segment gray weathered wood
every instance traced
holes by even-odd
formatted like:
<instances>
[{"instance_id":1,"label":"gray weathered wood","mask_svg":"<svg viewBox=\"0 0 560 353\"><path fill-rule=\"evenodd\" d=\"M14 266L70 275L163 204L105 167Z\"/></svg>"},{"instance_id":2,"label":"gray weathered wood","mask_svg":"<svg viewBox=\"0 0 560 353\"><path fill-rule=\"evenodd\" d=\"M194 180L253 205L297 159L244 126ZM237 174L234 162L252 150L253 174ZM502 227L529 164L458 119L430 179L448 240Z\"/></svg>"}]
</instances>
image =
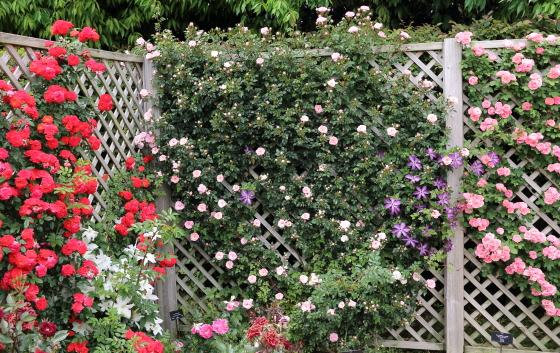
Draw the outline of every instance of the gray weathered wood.
<instances>
[{"instance_id":1,"label":"gray weathered wood","mask_svg":"<svg viewBox=\"0 0 560 353\"><path fill-rule=\"evenodd\" d=\"M46 40L44 39L35 38L24 36L8 33L0 32L0 43L4 43L11 44L19 46L24 46L39 49L45 49L44 44ZM88 49L90 52L92 57L105 59L122 61L135 62L142 63L144 59L143 56L128 54L118 53L95 49Z\"/></svg>"},{"instance_id":2,"label":"gray weathered wood","mask_svg":"<svg viewBox=\"0 0 560 353\"><path fill-rule=\"evenodd\" d=\"M453 228L452 249L447 255L447 264L445 294L445 313L446 325L445 344L447 352L459 353L463 351L464 340L463 319L463 279L464 275L463 264L463 229L458 226ZM462 75L460 65L462 57L462 46L454 39L445 39L443 47L444 67L444 85L443 89L444 97L456 97L459 101L455 106L455 110L448 115L446 123L451 129L449 140L450 147L463 146L462 93ZM460 196L460 180L464 169L460 167L448 173L447 181L452 190L451 198L456 201Z\"/></svg>"}]
</instances>

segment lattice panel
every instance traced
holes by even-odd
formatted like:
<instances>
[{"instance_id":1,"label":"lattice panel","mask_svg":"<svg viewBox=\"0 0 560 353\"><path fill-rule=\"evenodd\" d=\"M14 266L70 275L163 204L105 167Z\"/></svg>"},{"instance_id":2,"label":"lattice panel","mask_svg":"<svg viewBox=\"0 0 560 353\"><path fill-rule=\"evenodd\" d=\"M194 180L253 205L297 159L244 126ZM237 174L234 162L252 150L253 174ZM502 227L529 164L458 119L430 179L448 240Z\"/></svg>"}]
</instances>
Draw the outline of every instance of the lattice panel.
<instances>
[{"instance_id":1,"label":"lattice panel","mask_svg":"<svg viewBox=\"0 0 560 353\"><path fill-rule=\"evenodd\" d=\"M560 326L553 323L552 318L547 315L541 306L530 302L514 283L505 284L493 275L486 277L482 276L482 269L484 265L473 253L479 241L466 235L464 255L465 277L464 282L465 314L465 344L472 346L500 347L490 340L490 331L497 331L513 333L515 338L513 348L522 350L545 351L556 351L560 345ZM546 234L560 235L560 227L554 217L541 212L535 201L544 197L544 193L550 186L559 187L546 170L535 166L531 160L519 157L515 148L510 148L501 157L507 161L512 169L520 168L524 171L523 178L527 183L515 191L512 202L525 202L531 210L532 218L528 218L527 227L533 227ZM501 141L485 141L475 138L475 134L481 133L478 123L471 121L467 111L470 107L479 106L481 102L469 102L468 97L463 95L464 132L465 138L473 140L474 145L483 143L490 148L494 144L501 145ZM497 62L501 62L501 49L487 49L488 53L498 56ZM500 99L500 94L485 97L493 102ZM516 125L523 123L513 115L507 119L513 119ZM512 108L522 105L517 101L509 101ZM479 87L480 92L485 87Z\"/></svg>"},{"instance_id":2,"label":"lattice panel","mask_svg":"<svg viewBox=\"0 0 560 353\"><path fill-rule=\"evenodd\" d=\"M93 59L105 65L106 71L98 76L90 72L83 74L73 87L66 87L75 91L81 99L91 99L96 105L100 94L110 94L113 98L115 108L111 111L102 113L94 110L99 125L94 134L101 140L101 148L81 157L91 160L94 175L98 178L100 186L95 194L89 197L95 210L93 216L96 221L101 221L106 205L103 200L103 195L108 187L101 177L106 174L112 175L114 171L122 167L125 159L131 155L135 148L132 142L134 138L142 129L142 116L145 110L139 94L144 87L142 72L142 66L143 58L135 55L128 55L91 50ZM30 91L30 81L35 80L35 75L30 73L28 66L31 61L36 59L34 52L46 53L42 40L26 37L0 33L2 40L0 40L0 77L19 90L25 90ZM10 112L7 118L11 118L14 113Z\"/></svg>"},{"instance_id":3,"label":"lattice panel","mask_svg":"<svg viewBox=\"0 0 560 353\"><path fill-rule=\"evenodd\" d=\"M429 289L425 295L418 295L417 299L421 306L416 312L417 318L411 321L410 324L395 330L388 330L389 334L388 337L399 341L415 341L420 342L443 343L445 334L445 312L444 308L445 280L442 273L438 272L432 270L424 273L422 277L435 279L437 286L433 289Z\"/></svg>"},{"instance_id":4,"label":"lattice panel","mask_svg":"<svg viewBox=\"0 0 560 353\"><path fill-rule=\"evenodd\" d=\"M551 325L553 319L548 316L540 305L532 304L516 286L512 283L504 285L500 279L492 275L485 277L481 276L483 264L472 254L468 250L474 251L478 242L469 238L465 238L465 257L464 261L465 271L465 339L470 346L489 346L500 347L495 343L490 341L490 331L510 332L514 335L514 348L523 350L556 351L560 343L560 325Z\"/></svg>"}]
</instances>

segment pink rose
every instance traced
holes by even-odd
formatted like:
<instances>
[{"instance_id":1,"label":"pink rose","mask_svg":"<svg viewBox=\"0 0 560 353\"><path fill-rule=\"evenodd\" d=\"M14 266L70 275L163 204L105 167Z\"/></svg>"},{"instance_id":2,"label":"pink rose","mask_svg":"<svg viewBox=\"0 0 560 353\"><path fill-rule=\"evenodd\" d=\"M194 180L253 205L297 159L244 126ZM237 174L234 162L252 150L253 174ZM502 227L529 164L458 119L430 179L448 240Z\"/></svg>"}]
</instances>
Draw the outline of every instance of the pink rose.
<instances>
[{"instance_id":1,"label":"pink rose","mask_svg":"<svg viewBox=\"0 0 560 353\"><path fill-rule=\"evenodd\" d=\"M315 112L319 114L320 113L322 113L323 109L321 105L315 105Z\"/></svg>"},{"instance_id":2,"label":"pink rose","mask_svg":"<svg viewBox=\"0 0 560 353\"><path fill-rule=\"evenodd\" d=\"M329 339L331 342L335 342L338 341L338 337L339 338L337 334L335 333L331 333L329 337Z\"/></svg>"}]
</instances>

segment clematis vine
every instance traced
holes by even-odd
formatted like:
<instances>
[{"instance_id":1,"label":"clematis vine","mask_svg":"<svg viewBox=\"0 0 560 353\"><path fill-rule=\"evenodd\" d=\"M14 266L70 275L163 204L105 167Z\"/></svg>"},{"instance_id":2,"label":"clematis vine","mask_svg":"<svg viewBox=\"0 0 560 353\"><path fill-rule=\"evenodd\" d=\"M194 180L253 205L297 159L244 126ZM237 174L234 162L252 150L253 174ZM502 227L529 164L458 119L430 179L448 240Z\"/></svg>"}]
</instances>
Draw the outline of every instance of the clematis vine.
<instances>
[{"instance_id":1,"label":"clematis vine","mask_svg":"<svg viewBox=\"0 0 560 353\"><path fill-rule=\"evenodd\" d=\"M242 201L242 204L247 204L251 205L252 203L252 201L251 200L255 198L255 195L253 195L253 191L251 190L242 190L241 193L241 197L238 199Z\"/></svg>"}]
</instances>

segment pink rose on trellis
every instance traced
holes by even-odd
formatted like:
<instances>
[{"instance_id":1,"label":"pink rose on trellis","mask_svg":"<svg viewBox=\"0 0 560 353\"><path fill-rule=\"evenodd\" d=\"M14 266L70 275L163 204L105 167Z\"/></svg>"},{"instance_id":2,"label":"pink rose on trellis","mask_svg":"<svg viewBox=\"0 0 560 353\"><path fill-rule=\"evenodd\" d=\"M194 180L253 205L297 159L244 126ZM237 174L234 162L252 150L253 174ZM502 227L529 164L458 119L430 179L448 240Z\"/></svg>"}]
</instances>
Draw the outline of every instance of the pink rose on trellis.
<instances>
[{"instance_id":1,"label":"pink rose on trellis","mask_svg":"<svg viewBox=\"0 0 560 353\"><path fill-rule=\"evenodd\" d=\"M495 126L498 126L498 124L497 120L491 118L487 118L481 123L480 128L482 131L493 130L491 131L495 130Z\"/></svg>"},{"instance_id":2,"label":"pink rose on trellis","mask_svg":"<svg viewBox=\"0 0 560 353\"><path fill-rule=\"evenodd\" d=\"M489 183L484 179L482 178L481 177L477 183L477 186L482 187L486 186Z\"/></svg>"},{"instance_id":3,"label":"pink rose on trellis","mask_svg":"<svg viewBox=\"0 0 560 353\"><path fill-rule=\"evenodd\" d=\"M469 208L479 208L483 206L484 204L484 196L471 193L463 193L463 197L466 201L466 207Z\"/></svg>"},{"instance_id":4,"label":"pink rose on trellis","mask_svg":"<svg viewBox=\"0 0 560 353\"><path fill-rule=\"evenodd\" d=\"M547 143L538 143L536 147L539 152L543 154L549 154L551 151L551 143L549 142L545 142Z\"/></svg>"},{"instance_id":5,"label":"pink rose on trellis","mask_svg":"<svg viewBox=\"0 0 560 353\"><path fill-rule=\"evenodd\" d=\"M545 196L544 201L547 204L552 204L560 199L560 192L559 194L555 187L549 187L544 193Z\"/></svg>"},{"instance_id":6,"label":"pink rose on trellis","mask_svg":"<svg viewBox=\"0 0 560 353\"><path fill-rule=\"evenodd\" d=\"M516 72L529 72L533 69L534 63L535 65L534 60L530 59L522 59L520 64L517 66L516 67ZM542 84L542 80L540 83Z\"/></svg>"},{"instance_id":7,"label":"pink rose on trellis","mask_svg":"<svg viewBox=\"0 0 560 353\"><path fill-rule=\"evenodd\" d=\"M516 234L512 237L512 241L517 242L515 243L520 243L522 240L521 236L518 234Z\"/></svg>"},{"instance_id":8,"label":"pink rose on trellis","mask_svg":"<svg viewBox=\"0 0 560 353\"><path fill-rule=\"evenodd\" d=\"M526 38L535 42L538 43L542 42L544 39L543 35L539 33L535 32L533 32L526 36Z\"/></svg>"},{"instance_id":9,"label":"pink rose on trellis","mask_svg":"<svg viewBox=\"0 0 560 353\"><path fill-rule=\"evenodd\" d=\"M510 250L508 246L502 246L500 240L495 238L495 235L492 233L487 233L482 240L482 244L478 244L475 251L475 255L483 259L484 262L489 263L495 261L506 261L510 259Z\"/></svg>"},{"instance_id":10,"label":"pink rose on trellis","mask_svg":"<svg viewBox=\"0 0 560 353\"><path fill-rule=\"evenodd\" d=\"M535 228L530 228L532 229L526 231L524 234L524 239L531 242L536 243L542 243L546 241L546 236L537 229Z\"/></svg>"},{"instance_id":11,"label":"pink rose on trellis","mask_svg":"<svg viewBox=\"0 0 560 353\"><path fill-rule=\"evenodd\" d=\"M503 84L507 84L513 81L516 81L516 75L512 73L508 72L510 71L501 70L496 73L496 76L501 78L502 85Z\"/></svg>"},{"instance_id":12,"label":"pink rose on trellis","mask_svg":"<svg viewBox=\"0 0 560 353\"><path fill-rule=\"evenodd\" d=\"M497 169L497 172L499 176L509 176L511 171L510 170L510 169L506 167L502 167Z\"/></svg>"},{"instance_id":13,"label":"pink rose on trellis","mask_svg":"<svg viewBox=\"0 0 560 353\"><path fill-rule=\"evenodd\" d=\"M195 232L193 233L191 233L190 236L190 240L193 241L197 241L199 238L199 234Z\"/></svg>"},{"instance_id":14,"label":"pink rose on trellis","mask_svg":"<svg viewBox=\"0 0 560 353\"><path fill-rule=\"evenodd\" d=\"M202 203L203 204L199 204L197 208L199 212L205 212L207 209L206 205Z\"/></svg>"},{"instance_id":15,"label":"pink rose on trellis","mask_svg":"<svg viewBox=\"0 0 560 353\"><path fill-rule=\"evenodd\" d=\"M473 218L469 220L469 225L471 225L473 227L477 227L479 231L484 231L490 224L489 220L481 218Z\"/></svg>"},{"instance_id":16,"label":"pink rose on trellis","mask_svg":"<svg viewBox=\"0 0 560 353\"><path fill-rule=\"evenodd\" d=\"M522 215L526 215L530 213L530 209L529 209L527 204L523 202L518 202L514 203L506 199L502 201L502 206L503 206L507 208L507 212L511 214L515 212L515 210L519 210Z\"/></svg>"},{"instance_id":17,"label":"pink rose on trellis","mask_svg":"<svg viewBox=\"0 0 560 353\"><path fill-rule=\"evenodd\" d=\"M320 113L322 113L323 109L321 105L315 105L314 110L315 108L315 112L319 114Z\"/></svg>"},{"instance_id":18,"label":"pink rose on trellis","mask_svg":"<svg viewBox=\"0 0 560 353\"><path fill-rule=\"evenodd\" d=\"M510 274L510 275L514 273L521 274L522 274L526 266L526 264L519 258L515 258L513 263L512 263L505 268L506 273Z\"/></svg>"},{"instance_id":19,"label":"pink rose on trellis","mask_svg":"<svg viewBox=\"0 0 560 353\"><path fill-rule=\"evenodd\" d=\"M192 221L186 221L184 224L185 228L188 229L192 229L194 225L194 222Z\"/></svg>"},{"instance_id":20,"label":"pink rose on trellis","mask_svg":"<svg viewBox=\"0 0 560 353\"><path fill-rule=\"evenodd\" d=\"M213 336L213 331L212 326L208 324L204 324L200 329L199 333L202 337L207 339Z\"/></svg>"},{"instance_id":21,"label":"pink rose on trellis","mask_svg":"<svg viewBox=\"0 0 560 353\"><path fill-rule=\"evenodd\" d=\"M474 76L470 76L472 77L469 77L468 82L470 85L474 85L478 83L478 77Z\"/></svg>"},{"instance_id":22,"label":"pink rose on trellis","mask_svg":"<svg viewBox=\"0 0 560 353\"><path fill-rule=\"evenodd\" d=\"M461 43L464 45L470 44L471 42L471 38L473 35L473 33L469 31L463 31L465 32L460 32L455 35L456 40Z\"/></svg>"},{"instance_id":23,"label":"pink rose on trellis","mask_svg":"<svg viewBox=\"0 0 560 353\"><path fill-rule=\"evenodd\" d=\"M471 48L474 52L474 55L477 56L482 56L482 55L487 53L487 51L482 47L473 47Z\"/></svg>"},{"instance_id":24,"label":"pink rose on trellis","mask_svg":"<svg viewBox=\"0 0 560 353\"><path fill-rule=\"evenodd\" d=\"M296 304L296 306L300 306L302 310L302 312L311 312L311 310L315 309L315 304L314 306L310 300Z\"/></svg>"},{"instance_id":25,"label":"pink rose on trellis","mask_svg":"<svg viewBox=\"0 0 560 353\"><path fill-rule=\"evenodd\" d=\"M335 333L331 333L329 337L329 339L331 342L335 342L338 341L338 337L339 338L337 334Z\"/></svg>"},{"instance_id":26,"label":"pink rose on trellis","mask_svg":"<svg viewBox=\"0 0 560 353\"><path fill-rule=\"evenodd\" d=\"M530 251L529 253L529 257L532 259L536 259L537 257L537 253L534 251Z\"/></svg>"},{"instance_id":27,"label":"pink rose on trellis","mask_svg":"<svg viewBox=\"0 0 560 353\"><path fill-rule=\"evenodd\" d=\"M547 75L548 78L555 79L559 77L560 77L560 64L553 67L552 67Z\"/></svg>"},{"instance_id":28,"label":"pink rose on trellis","mask_svg":"<svg viewBox=\"0 0 560 353\"><path fill-rule=\"evenodd\" d=\"M429 280L426 280L426 287L432 289L436 287L436 283L435 280L431 279L427 279Z\"/></svg>"},{"instance_id":29,"label":"pink rose on trellis","mask_svg":"<svg viewBox=\"0 0 560 353\"><path fill-rule=\"evenodd\" d=\"M355 33L359 31L359 28L355 26L352 26L348 29L348 33Z\"/></svg>"},{"instance_id":30,"label":"pink rose on trellis","mask_svg":"<svg viewBox=\"0 0 560 353\"><path fill-rule=\"evenodd\" d=\"M472 121L478 121L482 113L482 111L480 108L476 107L472 107L470 108L469 108L468 112Z\"/></svg>"},{"instance_id":31,"label":"pink rose on trellis","mask_svg":"<svg viewBox=\"0 0 560 353\"><path fill-rule=\"evenodd\" d=\"M550 246L545 248L542 250L543 257L544 256L552 260L555 260L560 258L560 249L554 246Z\"/></svg>"},{"instance_id":32,"label":"pink rose on trellis","mask_svg":"<svg viewBox=\"0 0 560 353\"><path fill-rule=\"evenodd\" d=\"M338 140L337 137L333 136L331 136L329 140L329 144L332 145L336 145L338 144Z\"/></svg>"},{"instance_id":33,"label":"pink rose on trellis","mask_svg":"<svg viewBox=\"0 0 560 353\"><path fill-rule=\"evenodd\" d=\"M217 319L217 320L213 322L212 327L213 330L218 334L225 334L229 329L228 324L226 319Z\"/></svg>"}]
</instances>

